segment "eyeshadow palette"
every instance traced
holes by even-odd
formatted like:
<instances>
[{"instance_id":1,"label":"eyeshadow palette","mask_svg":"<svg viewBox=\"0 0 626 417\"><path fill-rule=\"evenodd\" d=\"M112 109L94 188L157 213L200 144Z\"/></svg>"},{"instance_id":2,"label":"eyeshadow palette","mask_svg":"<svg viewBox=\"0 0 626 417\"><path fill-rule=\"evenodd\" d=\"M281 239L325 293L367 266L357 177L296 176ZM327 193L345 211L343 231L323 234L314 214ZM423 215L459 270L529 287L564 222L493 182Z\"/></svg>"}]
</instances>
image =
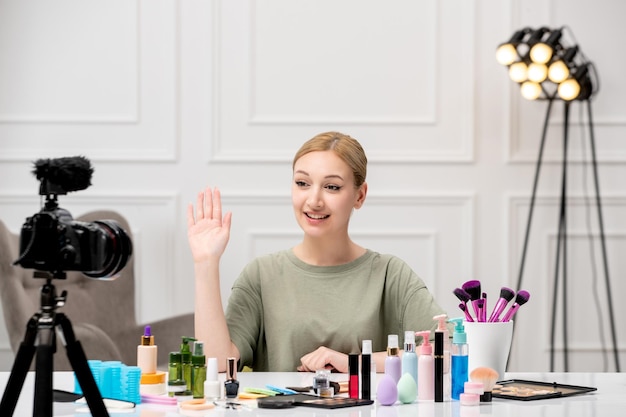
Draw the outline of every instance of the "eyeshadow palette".
<instances>
[{"instance_id":1,"label":"eyeshadow palette","mask_svg":"<svg viewBox=\"0 0 626 417\"><path fill-rule=\"evenodd\" d=\"M257 404L259 408L288 408L298 406L312 407L330 409L350 407L374 404L373 400L347 398L348 397L322 397L306 394L295 394L293 395L280 395L271 397L259 398Z\"/></svg>"},{"instance_id":2,"label":"eyeshadow palette","mask_svg":"<svg viewBox=\"0 0 626 417\"><path fill-rule=\"evenodd\" d=\"M596 387L590 387L560 384L555 382L551 383L545 382L514 379L512 380L499 381L494 388L491 395L495 398L509 399L525 401L571 396L596 391Z\"/></svg>"}]
</instances>

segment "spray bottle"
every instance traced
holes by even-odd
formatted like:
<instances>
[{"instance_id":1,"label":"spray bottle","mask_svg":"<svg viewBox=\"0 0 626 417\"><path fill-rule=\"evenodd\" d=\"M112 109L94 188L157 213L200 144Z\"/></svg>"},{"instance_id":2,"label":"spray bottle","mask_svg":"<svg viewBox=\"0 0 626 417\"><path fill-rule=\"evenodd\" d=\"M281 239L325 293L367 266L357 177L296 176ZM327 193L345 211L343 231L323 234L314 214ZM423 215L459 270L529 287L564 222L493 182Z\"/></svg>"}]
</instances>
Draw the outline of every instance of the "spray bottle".
<instances>
[{"instance_id":1,"label":"spray bottle","mask_svg":"<svg viewBox=\"0 0 626 417\"><path fill-rule=\"evenodd\" d=\"M468 360L469 348L465 331L464 332L463 317L449 319L449 322L455 323L451 351L451 399L460 400L460 394L464 392L464 385L468 380Z\"/></svg>"},{"instance_id":2,"label":"spray bottle","mask_svg":"<svg viewBox=\"0 0 626 417\"><path fill-rule=\"evenodd\" d=\"M430 330L416 332L415 335L423 337L423 342L420 348L420 354L418 360L418 400L425 401L434 401L434 359L432 355L432 346L429 340L430 334Z\"/></svg>"},{"instance_id":3,"label":"spray bottle","mask_svg":"<svg viewBox=\"0 0 626 417\"><path fill-rule=\"evenodd\" d=\"M204 384L206 380L207 372L206 358L204 354L203 343L202 341L194 341L194 351L191 359L192 363L192 388L193 398L204 398Z\"/></svg>"},{"instance_id":4,"label":"spray bottle","mask_svg":"<svg viewBox=\"0 0 626 417\"><path fill-rule=\"evenodd\" d=\"M402 370L401 365L401 360L398 354L399 352L398 335L392 334L388 335L388 339L387 356L385 359L385 374L390 375L395 382L397 384L400 379Z\"/></svg>"},{"instance_id":5,"label":"spray bottle","mask_svg":"<svg viewBox=\"0 0 626 417\"><path fill-rule=\"evenodd\" d=\"M417 385L417 356L415 346L415 331L405 331L404 340L404 352L402 356L402 375L409 373Z\"/></svg>"}]
</instances>

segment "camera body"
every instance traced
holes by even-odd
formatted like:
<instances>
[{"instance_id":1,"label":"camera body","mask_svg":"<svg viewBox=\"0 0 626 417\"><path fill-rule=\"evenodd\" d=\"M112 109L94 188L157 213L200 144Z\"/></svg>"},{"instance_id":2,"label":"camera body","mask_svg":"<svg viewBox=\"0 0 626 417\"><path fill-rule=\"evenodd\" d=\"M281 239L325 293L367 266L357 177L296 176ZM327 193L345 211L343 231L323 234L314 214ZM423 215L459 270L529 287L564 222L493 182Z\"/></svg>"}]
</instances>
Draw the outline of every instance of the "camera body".
<instances>
[{"instance_id":1,"label":"camera body","mask_svg":"<svg viewBox=\"0 0 626 417\"><path fill-rule=\"evenodd\" d=\"M132 253L132 242L128 235L118 223L112 220L103 220L91 222L74 221L69 211L58 207L56 195L88 187L90 183L91 169L87 159L80 157L38 160L34 172L41 181L40 195L46 195L46 202L41 211L26 219L20 234L20 258L13 263L23 267L50 272L46 277L64 277L64 271L80 271L85 275L92 278L113 278L123 269ZM80 183L76 182L75 178L81 178Z\"/></svg>"}]
</instances>

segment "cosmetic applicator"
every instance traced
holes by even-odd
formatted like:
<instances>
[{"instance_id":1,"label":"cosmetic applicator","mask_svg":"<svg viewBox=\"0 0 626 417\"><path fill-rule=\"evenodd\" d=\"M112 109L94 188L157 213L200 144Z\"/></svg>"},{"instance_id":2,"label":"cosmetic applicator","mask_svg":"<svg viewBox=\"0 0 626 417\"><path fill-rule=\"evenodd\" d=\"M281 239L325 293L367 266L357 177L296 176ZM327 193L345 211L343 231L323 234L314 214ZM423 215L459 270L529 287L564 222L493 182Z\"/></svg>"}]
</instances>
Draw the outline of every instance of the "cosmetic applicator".
<instances>
[{"instance_id":1,"label":"cosmetic applicator","mask_svg":"<svg viewBox=\"0 0 626 417\"><path fill-rule=\"evenodd\" d=\"M491 368L485 367L478 367L470 372L470 380L473 382L479 382L483 384L483 389L484 393L480 397L481 402L492 402L492 391L497 381L499 376L498 372Z\"/></svg>"},{"instance_id":2,"label":"cosmetic applicator","mask_svg":"<svg viewBox=\"0 0 626 417\"><path fill-rule=\"evenodd\" d=\"M502 322L506 322L510 321L513 316L522 305L529 301L530 295L528 291L524 290L520 290L517 294L514 304L510 308L505 315L502 320Z\"/></svg>"},{"instance_id":3,"label":"cosmetic applicator","mask_svg":"<svg viewBox=\"0 0 626 417\"><path fill-rule=\"evenodd\" d=\"M478 300L481 299L481 284L479 280L469 280L462 285L462 289L466 291L470 295L471 303L478 322L480 318L480 313L478 304Z\"/></svg>"},{"instance_id":4,"label":"cosmetic applicator","mask_svg":"<svg viewBox=\"0 0 626 417\"><path fill-rule=\"evenodd\" d=\"M489 318L488 322L498 322L503 311L511 300L515 297L515 292L511 289L506 287L502 287L500 291L500 296L494 307L494 308Z\"/></svg>"},{"instance_id":5,"label":"cosmetic applicator","mask_svg":"<svg viewBox=\"0 0 626 417\"><path fill-rule=\"evenodd\" d=\"M471 300L470 296L464 289L460 288L456 288L453 292L456 297L462 302L459 306L459 307L465 314L466 321L470 322L474 321L467 307L467 302Z\"/></svg>"}]
</instances>

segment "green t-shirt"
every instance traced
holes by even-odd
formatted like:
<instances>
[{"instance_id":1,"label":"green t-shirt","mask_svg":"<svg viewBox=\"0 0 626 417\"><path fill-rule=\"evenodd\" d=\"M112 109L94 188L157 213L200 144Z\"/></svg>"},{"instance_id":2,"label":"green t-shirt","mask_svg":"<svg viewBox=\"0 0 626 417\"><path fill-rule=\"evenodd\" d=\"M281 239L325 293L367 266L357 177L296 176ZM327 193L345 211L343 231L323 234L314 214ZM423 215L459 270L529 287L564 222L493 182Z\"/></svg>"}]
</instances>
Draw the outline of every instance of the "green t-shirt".
<instances>
[{"instance_id":1,"label":"green t-shirt","mask_svg":"<svg viewBox=\"0 0 626 417\"><path fill-rule=\"evenodd\" d=\"M322 346L345 353L360 353L362 340L371 339L373 352L386 350L388 334L397 334L401 349L405 330L434 330L437 324L432 316L445 313L437 304L424 283L404 261L392 255L384 255L368 250L364 255L349 263L336 266L317 266L306 264L294 255L292 250L285 250L257 258L248 264L234 284L226 311L226 317L231 338L241 353L240 367L249 366L258 371L295 371L302 356Z\"/></svg>"}]
</instances>

